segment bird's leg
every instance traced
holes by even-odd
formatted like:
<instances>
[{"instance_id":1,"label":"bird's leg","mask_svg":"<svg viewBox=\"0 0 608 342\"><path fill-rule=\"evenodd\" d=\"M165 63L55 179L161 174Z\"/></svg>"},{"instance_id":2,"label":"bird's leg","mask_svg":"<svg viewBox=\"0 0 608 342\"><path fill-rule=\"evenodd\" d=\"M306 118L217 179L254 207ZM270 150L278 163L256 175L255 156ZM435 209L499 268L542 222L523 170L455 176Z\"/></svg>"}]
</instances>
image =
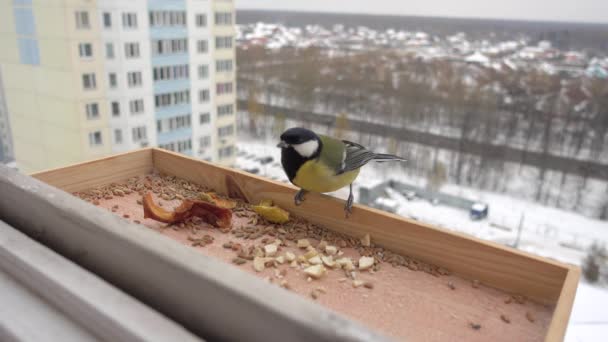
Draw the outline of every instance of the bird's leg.
<instances>
[{"instance_id":1,"label":"bird's leg","mask_svg":"<svg viewBox=\"0 0 608 342\"><path fill-rule=\"evenodd\" d=\"M344 208L346 216L347 219L351 213L352 215L352 208L354 200L354 198L352 190L352 182L349 187L350 187L350 190L349 195Z\"/></svg>"},{"instance_id":2,"label":"bird's leg","mask_svg":"<svg viewBox=\"0 0 608 342\"><path fill-rule=\"evenodd\" d=\"M305 195L307 191L303 189L300 189L296 194L294 198L294 202L296 206L299 206L304 200L304 195Z\"/></svg>"}]
</instances>

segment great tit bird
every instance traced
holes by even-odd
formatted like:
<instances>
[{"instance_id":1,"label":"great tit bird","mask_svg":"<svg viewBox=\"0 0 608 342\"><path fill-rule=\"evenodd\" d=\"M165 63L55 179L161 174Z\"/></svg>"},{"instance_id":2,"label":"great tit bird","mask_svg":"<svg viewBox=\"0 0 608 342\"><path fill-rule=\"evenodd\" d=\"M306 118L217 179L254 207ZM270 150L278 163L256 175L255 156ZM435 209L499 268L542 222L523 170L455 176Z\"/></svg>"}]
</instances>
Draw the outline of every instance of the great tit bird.
<instances>
[{"instance_id":1,"label":"great tit bird","mask_svg":"<svg viewBox=\"0 0 608 342\"><path fill-rule=\"evenodd\" d=\"M296 194L294 200L296 205L300 205L304 199L305 193L310 191L320 193L332 192L349 185L350 192L344 209L347 217L352 211L353 199L352 184L358 175L361 167L373 160L378 162L391 161L406 161L402 158L394 155L375 153L356 143L316 134L311 130L303 128L290 128L280 136L281 142L276 146L281 148L281 163L291 183L301 188Z\"/></svg>"}]
</instances>

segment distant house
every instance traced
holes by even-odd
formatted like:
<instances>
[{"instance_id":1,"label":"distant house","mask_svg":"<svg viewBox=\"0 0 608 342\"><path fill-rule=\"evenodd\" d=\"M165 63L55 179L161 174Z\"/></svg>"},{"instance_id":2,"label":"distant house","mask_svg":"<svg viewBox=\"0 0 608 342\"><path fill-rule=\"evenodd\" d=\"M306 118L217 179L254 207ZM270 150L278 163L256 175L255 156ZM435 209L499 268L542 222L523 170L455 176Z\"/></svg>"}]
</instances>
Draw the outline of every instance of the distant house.
<instances>
[{"instance_id":1,"label":"distant house","mask_svg":"<svg viewBox=\"0 0 608 342\"><path fill-rule=\"evenodd\" d=\"M586 70L585 72L587 76L596 78L607 79L608 77L608 70L605 68L601 66L597 65L590 65Z\"/></svg>"},{"instance_id":2,"label":"distant house","mask_svg":"<svg viewBox=\"0 0 608 342\"><path fill-rule=\"evenodd\" d=\"M471 55L465 58L465 62L473 64L488 65L489 65L490 61L490 59L486 56L480 52L477 51Z\"/></svg>"}]
</instances>

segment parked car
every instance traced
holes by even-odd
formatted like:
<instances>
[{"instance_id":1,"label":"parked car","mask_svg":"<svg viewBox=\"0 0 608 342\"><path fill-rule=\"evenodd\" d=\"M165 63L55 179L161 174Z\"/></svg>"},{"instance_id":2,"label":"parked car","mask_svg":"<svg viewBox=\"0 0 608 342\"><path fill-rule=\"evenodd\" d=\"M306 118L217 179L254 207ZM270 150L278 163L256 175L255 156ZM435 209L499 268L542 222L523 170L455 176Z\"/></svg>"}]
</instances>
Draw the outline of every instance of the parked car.
<instances>
[{"instance_id":1,"label":"parked car","mask_svg":"<svg viewBox=\"0 0 608 342\"><path fill-rule=\"evenodd\" d=\"M416 192L414 191L405 191L401 194L409 201L411 201L415 199L416 197Z\"/></svg>"},{"instance_id":2,"label":"parked car","mask_svg":"<svg viewBox=\"0 0 608 342\"><path fill-rule=\"evenodd\" d=\"M260 169L256 167L252 167L254 168L250 168L244 169L244 171L255 174L258 174L260 171Z\"/></svg>"},{"instance_id":3,"label":"parked car","mask_svg":"<svg viewBox=\"0 0 608 342\"><path fill-rule=\"evenodd\" d=\"M272 162L273 162L274 158L270 156L265 156L267 157L261 157L256 159L256 161L260 162L263 165L268 164Z\"/></svg>"},{"instance_id":4,"label":"parked car","mask_svg":"<svg viewBox=\"0 0 608 342\"><path fill-rule=\"evenodd\" d=\"M470 211L470 216L471 220L481 220L487 217L488 216L489 208L487 204L478 202L472 205Z\"/></svg>"}]
</instances>

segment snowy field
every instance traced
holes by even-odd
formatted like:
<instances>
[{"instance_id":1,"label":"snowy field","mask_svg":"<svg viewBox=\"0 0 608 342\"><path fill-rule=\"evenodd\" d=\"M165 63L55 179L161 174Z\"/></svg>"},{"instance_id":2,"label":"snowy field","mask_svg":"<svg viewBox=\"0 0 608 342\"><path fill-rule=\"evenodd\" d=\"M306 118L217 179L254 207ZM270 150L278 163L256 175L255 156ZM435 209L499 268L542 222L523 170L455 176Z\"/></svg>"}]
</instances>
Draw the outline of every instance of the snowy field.
<instances>
[{"instance_id":1,"label":"snowy field","mask_svg":"<svg viewBox=\"0 0 608 342\"><path fill-rule=\"evenodd\" d=\"M399 193L388 188L387 196L398 203L397 214L412 218L450 230L461 232L484 239L511 246L516 240L519 223L523 216L522 231L518 248L534 254L573 264L580 265L590 244L597 241L608 245L608 222L596 220L574 213L540 205L533 202L517 199L508 196L455 185L444 185L440 191L487 203L490 209L488 218L481 221L471 221L467 211L440 205L435 205L423 200L408 201ZM566 339L571 342L607 341L608 331L608 289L580 283ZM238 148L236 167L242 169L257 169L258 174L279 181L288 182L280 164L280 150L275 147L277 141L268 141L264 142L241 139ZM425 180L408 177L397 168L381 169L372 164L363 168L354 186L355 199L357 200L360 185L371 186L392 178L402 182L420 186L425 184ZM348 189L343 189L331 195L344 199L348 196ZM264 165L257 159L269 156L274 159Z\"/></svg>"}]
</instances>

